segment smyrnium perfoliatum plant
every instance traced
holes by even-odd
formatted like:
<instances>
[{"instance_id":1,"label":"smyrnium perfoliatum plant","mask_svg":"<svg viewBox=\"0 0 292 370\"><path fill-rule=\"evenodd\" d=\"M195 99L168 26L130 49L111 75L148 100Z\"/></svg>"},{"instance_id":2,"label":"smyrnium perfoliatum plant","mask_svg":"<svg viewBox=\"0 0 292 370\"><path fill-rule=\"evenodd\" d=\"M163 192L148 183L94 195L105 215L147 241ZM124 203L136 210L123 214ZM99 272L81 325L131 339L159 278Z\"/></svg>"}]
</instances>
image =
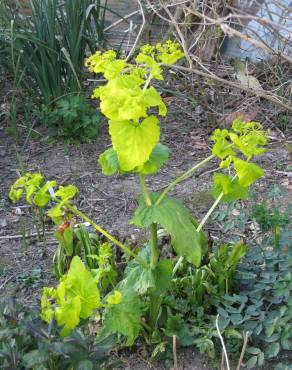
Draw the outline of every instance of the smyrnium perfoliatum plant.
<instances>
[{"instance_id":1,"label":"smyrnium perfoliatum plant","mask_svg":"<svg viewBox=\"0 0 292 370\"><path fill-rule=\"evenodd\" d=\"M163 165L167 163L170 153L168 148L160 142L160 117L165 117L167 113L166 105L152 82L163 80L163 67L174 64L184 56L178 44L169 41L155 46L144 45L132 64L118 58L113 50L103 53L99 51L86 60L86 65L91 72L103 75L107 83L94 89L92 97L100 100L101 111L108 120L109 130L112 146L99 156L98 161L104 175L109 176L119 173L125 176L134 173L139 177L141 193L138 197L138 206L130 223L142 229L149 229L150 235L149 242L143 246L138 254L112 236L83 213L72 203L73 193L66 197L66 187L56 191L54 196L46 196L46 205L53 206L47 213L57 225L74 215L89 223L112 243L117 245L129 258L121 280L103 296L98 289L99 276L81 261L79 256L74 257L68 273L63 276L57 289L45 288L42 303L42 316L48 323L54 318L63 329L63 336L77 326L80 320L90 317L97 308L102 314L100 336L112 333L126 338L126 344L131 346L142 331L149 335L156 329L162 308L173 278L182 265L189 264L195 268L200 266L207 249L207 241L202 228L219 202L226 202L248 198L248 188L263 175L263 170L256 164L252 162L255 156L263 153L267 134L258 122L244 122L239 118L234 121L230 130L224 129L216 129L210 139L214 142L212 153L207 158L196 164L173 181L161 192L150 192L146 183L145 178L157 173ZM193 175L196 170L215 158L219 159L221 171L214 174L213 194L215 199L214 203L201 222L197 222L186 207L179 201L169 196L169 192L179 183ZM164 228L171 237L170 247L175 254L176 258L164 258L159 247L158 236L158 228ZM15 184L12 189L9 197L15 201L20 198L25 187ZM33 190L39 193L49 194L46 188L41 187Z\"/></svg>"}]
</instances>

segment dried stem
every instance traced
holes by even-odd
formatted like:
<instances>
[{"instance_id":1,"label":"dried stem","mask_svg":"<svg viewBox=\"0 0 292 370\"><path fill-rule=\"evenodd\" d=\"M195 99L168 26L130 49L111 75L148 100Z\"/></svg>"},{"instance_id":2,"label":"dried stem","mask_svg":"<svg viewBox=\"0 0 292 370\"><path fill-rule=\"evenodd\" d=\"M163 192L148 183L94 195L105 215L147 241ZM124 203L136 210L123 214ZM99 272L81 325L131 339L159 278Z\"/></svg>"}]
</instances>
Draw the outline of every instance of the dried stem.
<instances>
[{"instance_id":1,"label":"dried stem","mask_svg":"<svg viewBox=\"0 0 292 370\"><path fill-rule=\"evenodd\" d=\"M238 364L236 368L236 370L240 370L244 357L244 355L246 351L249 335L249 332L246 332L244 336L244 340L242 349L239 360Z\"/></svg>"}]
</instances>

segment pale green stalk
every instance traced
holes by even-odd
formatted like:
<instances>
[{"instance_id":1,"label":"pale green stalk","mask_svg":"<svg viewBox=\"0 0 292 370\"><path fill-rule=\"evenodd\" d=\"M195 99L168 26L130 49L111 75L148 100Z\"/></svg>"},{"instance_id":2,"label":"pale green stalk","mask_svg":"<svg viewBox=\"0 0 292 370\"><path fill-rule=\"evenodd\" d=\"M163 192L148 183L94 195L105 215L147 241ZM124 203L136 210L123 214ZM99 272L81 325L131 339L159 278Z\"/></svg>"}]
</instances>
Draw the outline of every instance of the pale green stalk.
<instances>
[{"instance_id":1,"label":"pale green stalk","mask_svg":"<svg viewBox=\"0 0 292 370\"><path fill-rule=\"evenodd\" d=\"M160 195L155 204L156 205L160 204L160 203L167 194L170 191L179 183L184 180L193 175L193 174L196 170L204 165L212 159L214 158L214 155L211 155L205 159L197 164L177 178L170 184L167 187Z\"/></svg>"},{"instance_id":2,"label":"pale green stalk","mask_svg":"<svg viewBox=\"0 0 292 370\"><path fill-rule=\"evenodd\" d=\"M111 235L105 230L95 223L88 217L82 212L80 211L75 207L69 204L66 204L66 207L70 210L75 214L82 218L83 220L87 222L97 231L102 234L109 240L113 243L120 247L124 252L131 256L144 267L148 269L148 265L147 263L144 259L137 255L130 249L118 240Z\"/></svg>"}]
</instances>

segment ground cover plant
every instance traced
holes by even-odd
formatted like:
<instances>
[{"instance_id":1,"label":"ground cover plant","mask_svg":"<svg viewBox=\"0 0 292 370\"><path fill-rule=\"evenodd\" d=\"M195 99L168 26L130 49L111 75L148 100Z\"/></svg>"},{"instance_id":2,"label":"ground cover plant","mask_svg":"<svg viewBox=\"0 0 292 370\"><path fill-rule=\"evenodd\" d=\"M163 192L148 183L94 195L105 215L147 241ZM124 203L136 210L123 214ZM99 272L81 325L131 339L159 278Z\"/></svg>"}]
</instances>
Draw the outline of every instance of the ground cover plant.
<instances>
[{"instance_id":1,"label":"ground cover plant","mask_svg":"<svg viewBox=\"0 0 292 370\"><path fill-rule=\"evenodd\" d=\"M53 318L60 327L62 336L67 336L81 321L94 318L96 308L102 317L96 332L98 341L110 335L125 344L131 346L140 334L150 343L158 343L156 353L160 351L164 339L176 336L181 345L195 344L202 352L208 352L213 359L216 353L216 347L213 342L218 342L214 312L208 312L209 301L215 306L219 298L234 294L234 273L240 260L246 255L247 247L244 242L219 244L217 251L212 252L202 229L219 202L226 202L248 198L248 188L263 174L263 170L251 160L256 156L263 153L267 134L258 122L244 122L241 118L234 120L231 130L216 129L211 137L214 143L211 155L188 170L172 182L160 193L149 193L145 179L157 172L168 159L169 151L160 141L160 127L157 115L166 115L166 106L155 88L151 84L152 80L162 80L162 66L174 63L183 56L177 45L171 42L156 47L144 46L132 65L116 57L115 52L97 53L87 60L86 64L92 72L102 73L108 82L94 91L93 96L101 99L101 111L108 118L112 147L101 154L98 160L104 174L110 176L116 173L124 175L135 173L140 180L141 194L138 198L138 207L131 222L142 229L149 229L150 241L137 252L130 249L107 232L74 206L72 201L78 190L72 184L66 187L58 186L56 182L45 182L41 174L27 174L15 182L10 192L10 198L15 202L25 193L28 203L50 208L47 214L59 227L59 237L63 251L69 251L67 261L59 271L62 276L57 288L45 288L42 299L42 318L50 324ZM199 168L214 158L218 159L222 171L215 173L213 189L214 204L199 224L182 203L167 195L177 184L191 176ZM79 217L94 227L98 233L103 234L109 241L122 249L127 266L117 281L110 244L87 253L72 247L74 239L74 217ZM167 251L159 249L158 226L165 228L171 239ZM242 334L224 324L220 316L220 327L227 337L242 338ZM180 287L186 287L185 293Z\"/></svg>"}]
</instances>

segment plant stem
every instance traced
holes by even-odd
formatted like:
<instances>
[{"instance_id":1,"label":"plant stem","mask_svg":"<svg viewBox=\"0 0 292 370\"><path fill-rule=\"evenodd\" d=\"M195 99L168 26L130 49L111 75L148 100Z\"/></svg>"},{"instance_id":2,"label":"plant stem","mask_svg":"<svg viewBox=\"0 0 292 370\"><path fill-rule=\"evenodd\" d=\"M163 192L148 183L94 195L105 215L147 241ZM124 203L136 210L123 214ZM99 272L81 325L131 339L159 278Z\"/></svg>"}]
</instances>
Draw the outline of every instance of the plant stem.
<instances>
[{"instance_id":1,"label":"plant stem","mask_svg":"<svg viewBox=\"0 0 292 370\"><path fill-rule=\"evenodd\" d=\"M35 226L37 235L38 241L42 241L42 237L39 225L38 220L36 216L36 212L35 211L34 206L31 206L31 212L34 225Z\"/></svg>"},{"instance_id":2,"label":"plant stem","mask_svg":"<svg viewBox=\"0 0 292 370\"><path fill-rule=\"evenodd\" d=\"M160 195L155 204L158 205L163 199L167 194L170 191L179 183L184 180L193 175L194 172L199 168L204 165L212 159L214 158L214 155L211 155L191 168L177 178L171 183L167 186L167 187Z\"/></svg>"},{"instance_id":3,"label":"plant stem","mask_svg":"<svg viewBox=\"0 0 292 370\"><path fill-rule=\"evenodd\" d=\"M152 223L150 228L151 232L151 255L150 266L153 271L156 268L159 258L158 239L157 236L157 223Z\"/></svg>"},{"instance_id":4,"label":"plant stem","mask_svg":"<svg viewBox=\"0 0 292 370\"><path fill-rule=\"evenodd\" d=\"M154 295L150 295L150 299L149 316L149 325L152 329L153 330L155 328L159 313L162 302L163 297L161 296Z\"/></svg>"},{"instance_id":5,"label":"plant stem","mask_svg":"<svg viewBox=\"0 0 292 370\"><path fill-rule=\"evenodd\" d=\"M66 204L66 207L75 214L82 218L83 220L87 222L96 230L102 234L109 240L118 246L126 253L131 256L144 267L147 268L149 267L147 263L144 259L137 255L126 246L114 237L111 235L105 230L95 223L87 216L82 212L75 207L69 204Z\"/></svg>"},{"instance_id":6,"label":"plant stem","mask_svg":"<svg viewBox=\"0 0 292 370\"><path fill-rule=\"evenodd\" d=\"M150 243L151 249L150 266L153 271L155 269L159 259L158 239L157 234L157 225L156 223L152 223L150 227L151 235ZM153 204L152 203L147 187L145 180L145 176L143 174L139 174L140 184L146 205L149 207Z\"/></svg>"},{"instance_id":7,"label":"plant stem","mask_svg":"<svg viewBox=\"0 0 292 370\"><path fill-rule=\"evenodd\" d=\"M152 223L150 227L151 234L150 245L151 249L150 260L150 266L153 272L156 269L159 259L158 239L157 232L157 223ZM152 330L155 327L157 320L160 308L162 301L162 296L150 295L149 318L149 324ZM152 202L149 194L145 180L145 176L143 174L139 174L140 184L146 205L151 208Z\"/></svg>"},{"instance_id":8,"label":"plant stem","mask_svg":"<svg viewBox=\"0 0 292 370\"><path fill-rule=\"evenodd\" d=\"M152 203L147 187L145 180L145 175L144 175L140 173L139 174L140 185L144 198L145 202L147 206L151 206L152 204Z\"/></svg>"}]
</instances>

